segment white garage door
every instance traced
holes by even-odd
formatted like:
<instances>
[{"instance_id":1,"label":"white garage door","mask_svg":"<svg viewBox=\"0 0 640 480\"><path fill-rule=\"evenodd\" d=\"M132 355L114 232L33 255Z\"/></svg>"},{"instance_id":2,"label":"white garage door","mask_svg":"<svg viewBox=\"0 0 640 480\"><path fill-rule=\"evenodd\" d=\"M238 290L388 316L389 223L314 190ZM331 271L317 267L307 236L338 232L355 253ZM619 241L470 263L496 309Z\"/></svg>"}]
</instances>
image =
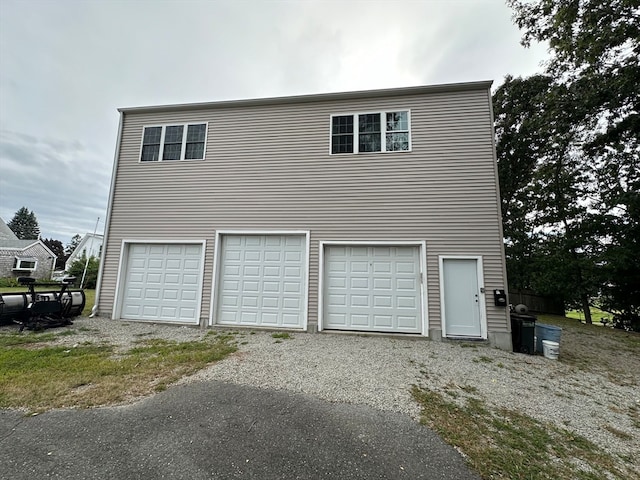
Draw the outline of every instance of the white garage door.
<instances>
[{"instance_id":1,"label":"white garage door","mask_svg":"<svg viewBox=\"0 0 640 480\"><path fill-rule=\"evenodd\" d=\"M193 324L197 324L202 290L202 244L129 244L123 292L122 308L120 317L124 319L175 322Z\"/></svg>"},{"instance_id":2,"label":"white garage door","mask_svg":"<svg viewBox=\"0 0 640 480\"><path fill-rule=\"evenodd\" d=\"M419 246L357 246L325 245L324 312L323 328L329 329L386 332L422 333L422 313Z\"/></svg>"},{"instance_id":3,"label":"white garage door","mask_svg":"<svg viewBox=\"0 0 640 480\"><path fill-rule=\"evenodd\" d=\"M221 238L221 260L218 286L216 320L217 324L234 325L297 328L304 328L307 289L306 282L306 237L301 235L233 235L223 234Z\"/></svg>"}]
</instances>

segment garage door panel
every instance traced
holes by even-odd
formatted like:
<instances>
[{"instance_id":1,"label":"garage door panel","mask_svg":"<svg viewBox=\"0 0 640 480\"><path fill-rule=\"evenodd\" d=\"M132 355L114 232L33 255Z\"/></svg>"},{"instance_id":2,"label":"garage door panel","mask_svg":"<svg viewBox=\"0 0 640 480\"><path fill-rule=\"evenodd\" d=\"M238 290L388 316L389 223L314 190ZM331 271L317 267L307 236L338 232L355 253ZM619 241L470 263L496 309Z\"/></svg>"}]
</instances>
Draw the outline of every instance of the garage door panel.
<instances>
[{"instance_id":1,"label":"garage door panel","mask_svg":"<svg viewBox=\"0 0 640 480\"><path fill-rule=\"evenodd\" d=\"M231 301L225 303L226 306L238 306L238 301L241 300L242 302L242 307L251 308L258 308L258 298L256 297L245 296L240 299L238 296L233 296ZM229 298L228 296L224 298Z\"/></svg>"},{"instance_id":2,"label":"garage door panel","mask_svg":"<svg viewBox=\"0 0 640 480\"><path fill-rule=\"evenodd\" d=\"M164 289L162 293L163 297L163 300L171 301L172 300L177 300L179 295L178 290L174 289ZM184 299L184 294L183 297Z\"/></svg>"},{"instance_id":3,"label":"garage door panel","mask_svg":"<svg viewBox=\"0 0 640 480\"><path fill-rule=\"evenodd\" d=\"M278 308L279 302L277 298L271 297L263 296L261 300L261 306L263 309L272 308ZM255 304L257 305L257 298Z\"/></svg>"},{"instance_id":4,"label":"garage door panel","mask_svg":"<svg viewBox=\"0 0 640 480\"><path fill-rule=\"evenodd\" d=\"M196 301L197 299L198 294L197 290L183 290L181 293L181 299L183 300L192 301Z\"/></svg>"},{"instance_id":5,"label":"garage door panel","mask_svg":"<svg viewBox=\"0 0 640 480\"><path fill-rule=\"evenodd\" d=\"M374 326L379 329L389 329L393 328L393 316L389 315L374 315Z\"/></svg>"},{"instance_id":6,"label":"garage door panel","mask_svg":"<svg viewBox=\"0 0 640 480\"><path fill-rule=\"evenodd\" d=\"M370 324L370 320L368 315L356 314L352 314L351 318L351 322L354 327L366 327Z\"/></svg>"},{"instance_id":7,"label":"garage door panel","mask_svg":"<svg viewBox=\"0 0 640 480\"><path fill-rule=\"evenodd\" d=\"M264 326L278 326L279 318L279 316L276 312L272 313L264 312L264 310L261 314L261 324Z\"/></svg>"},{"instance_id":8,"label":"garage door panel","mask_svg":"<svg viewBox=\"0 0 640 480\"><path fill-rule=\"evenodd\" d=\"M368 290L370 287L369 277L351 277L351 289L363 289Z\"/></svg>"},{"instance_id":9,"label":"garage door panel","mask_svg":"<svg viewBox=\"0 0 640 480\"><path fill-rule=\"evenodd\" d=\"M282 318L282 325L283 327L292 328L299 328L299 318L298 314L293 314L283 313Z\"/></svg>"},{"instance_id":10,"label":"garage door panel","mask_svg":"<svg viewBox=\"0 0 640 480\"><path fill-rule=\"evenodd\" d=\"M280 291L280 283L278 282L274 282L264 281L263 284L263 291L266 292L270 292L279 293Z\"/></svg>"},{"instance_id":11,"label":"garage door panel","mask_svg":"<svg viewBox=\"0 0 640 480\"><path fill-rule=\"evenodd\" d=\"M420 252L418 246L342 246L326 245L325 250L325 258L324 323L323 328L330 329L415 333L422 333L422 297L420 277Z\"/></svg>"},{"instance_id":12,"label":"garage door panel","mask_svg":"<svg viewBox=\"0 0 640 480\"><path fill-rule=\"evenodd\" d=\"M300 297L285 297L283 300L283 308L286 309L298 311L301 307L301 301Z\"/></svg>"},{"instance_id":13,"label":"garage door panel","mask_svg":"<svg viewBox=\"0 0 640 480\"><path fill-rule=\"evenodd\" d=\"M220 324L302 328L304 324L304 299L307 293L306 282L306 242L304 236L277 235L223 235L220 244L222 261L220 265L217 297L222 300L218 302L216 322ZM233 309L230 305L229 298L235 298Z\"/></svg>"},{"instance_id":14,"label":"garage door panel","mask_svg":"<svg viewBox=\"0 0 640 480\"><path fill-rule=\"evenodd\" d=\"M241 257L241 252L239 251L229 251L225 253L224 259L230 261L239 261Z\"/></svg>"},{"instance_id":15,"label":"garage door panel","mask_svg":"<svg viewBox=\"0 0 640 480\"><path fill-rule=\"evenodd\" d=\"M120 316L127 319L136 320L167 321L193 324L198 323L197 315L202 285L202 246L182 244L129 244L124 281L122 306Z\"/></svg>"},{"instance_id":16,"label":"garage door panel","mask_svg":"<svg viewBox=\"0 0 640 480\"><path fill-rule=\"evenodd\" d=\"M393 306L393 301L392 296L390 296L374 295L374 302L373 306L377 308L392 308Z\"/></svg>"}]
</instances>

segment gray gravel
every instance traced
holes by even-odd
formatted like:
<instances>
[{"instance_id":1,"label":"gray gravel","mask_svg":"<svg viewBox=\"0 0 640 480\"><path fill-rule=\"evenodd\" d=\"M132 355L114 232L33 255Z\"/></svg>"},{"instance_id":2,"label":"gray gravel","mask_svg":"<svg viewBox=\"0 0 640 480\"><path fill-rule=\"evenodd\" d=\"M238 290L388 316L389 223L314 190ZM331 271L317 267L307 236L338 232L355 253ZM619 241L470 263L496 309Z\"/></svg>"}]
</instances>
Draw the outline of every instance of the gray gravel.
<instances>
[{"instance_id":1,"label":"gray gravel","mask_svg":"<svg viewBox=\"0 0 640 480\"><path fill-rule=\"evenodd\" d=\"M633 423L632 412L640 410L640 379L638 372L627 372L633 381L616 381L606 374L585 372L559 361L497 350L486 345L467 342L441 342L411 338L346 334L317 334L293 333L291 339L275 340L270 332L235 330L240 351L182 381L182 383L216 380L235 384L309 394L332 402L368 405L380 410L404 413L417 420L420 412L409 391L412 385L420 385L433 391L455 393L447 397L461 403L470 396L484 400L487 405L515 409L542 421L547 421L586 437L611 454L635 457L640 449L640 430ZM142 338L163 338L178 341L197 340L210 330L152 324L116 322L99 318L79 318L71 327L77 334L60 337L59 342L70 344L88 341L113 343L125 349Z\"/></svg>"}]
</instances>

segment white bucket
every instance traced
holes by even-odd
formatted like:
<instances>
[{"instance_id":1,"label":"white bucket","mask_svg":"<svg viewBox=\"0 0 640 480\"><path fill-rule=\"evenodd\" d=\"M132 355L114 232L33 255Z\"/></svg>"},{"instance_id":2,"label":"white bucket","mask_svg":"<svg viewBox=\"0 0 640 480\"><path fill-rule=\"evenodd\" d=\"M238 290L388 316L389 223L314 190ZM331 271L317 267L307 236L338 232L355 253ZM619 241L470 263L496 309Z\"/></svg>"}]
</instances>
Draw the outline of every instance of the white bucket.
<instances>
[{"instance_id":1,"label":"white bucket","mask_svg":"<svg viewBox=\"0 0 640 480\"><path fill-rule=\"evenodd\" d=\"M545 358L553 359L557 359L559 354L559 344L560 343L548 340L543 340L543 352Z\"/></svg>"}]
</instances>

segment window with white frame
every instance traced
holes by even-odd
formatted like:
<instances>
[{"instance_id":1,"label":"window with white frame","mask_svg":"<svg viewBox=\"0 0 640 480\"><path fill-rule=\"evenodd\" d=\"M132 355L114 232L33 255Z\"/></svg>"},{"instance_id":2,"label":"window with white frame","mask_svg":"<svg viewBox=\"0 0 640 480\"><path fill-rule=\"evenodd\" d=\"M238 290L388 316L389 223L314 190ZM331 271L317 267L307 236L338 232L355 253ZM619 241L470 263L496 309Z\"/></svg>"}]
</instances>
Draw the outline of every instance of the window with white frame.
<instances>
[{"instance_id":1,"label":"window with white frame","mask_svg":"<svg viewBox=\"0 0 640 480\"><path fill-rule=\"evenodd\" d=\"M28 271L35 271L37 266L37 259L30 257L15 257L14 261L13 270Z\"/></svg>"},{"instance_id":2,"label":"window with white frame","mask_svg":"<svg viewBox=\"0 0 640 480\"><path fill-rule=\"evenodd\" d=\"M383 112L341 115L332 115L331 120L331 154L380 152L409 151L411 147L410 134L410 116L409 111L393 111L389 112Z\"/></svg>"},{"instance_id":3,"label":"window with white frame","mask_svg":"<svg viewBox=\"0 0 640 480\"><path fill-rule=\"evenodd\" d=\"M144 127L140 160L142 162L150 162L180 160L199 160L204 159L206 140L206 135L207 125L204 123L200 124L187 124L152 126L148 126Z\"/></svg>"}]
</instances>

